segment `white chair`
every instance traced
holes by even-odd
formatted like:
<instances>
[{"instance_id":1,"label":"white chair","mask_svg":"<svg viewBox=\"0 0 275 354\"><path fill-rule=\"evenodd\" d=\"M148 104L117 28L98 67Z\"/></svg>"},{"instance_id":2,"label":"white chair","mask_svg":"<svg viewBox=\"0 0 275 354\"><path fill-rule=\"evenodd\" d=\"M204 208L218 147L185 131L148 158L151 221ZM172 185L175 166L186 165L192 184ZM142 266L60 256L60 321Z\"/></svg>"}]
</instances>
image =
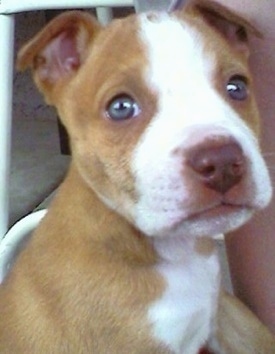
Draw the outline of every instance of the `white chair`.
<instances>
[{"instance_id":1,"label":"white chair","mask_svg":"<svg viewBox=\"0 0 275 354\"><path fill-rule=\"evenodd\" d=\"M31 214L21 220L8 231L8 223L9 207L8 203L9 191L10 149L11 143L12 91L13 65L14 23L14 14L20 12L40 10L80 8L96 8L96 13L100 22L104 24L108 23L112 17L112 7L133 6L133 0L29 0L0 0L0 81L1 85L0 92L0 284L11 265L15 257L26 238L37 225L47 211L42 211Z\"/></svg>"}]
</instances>

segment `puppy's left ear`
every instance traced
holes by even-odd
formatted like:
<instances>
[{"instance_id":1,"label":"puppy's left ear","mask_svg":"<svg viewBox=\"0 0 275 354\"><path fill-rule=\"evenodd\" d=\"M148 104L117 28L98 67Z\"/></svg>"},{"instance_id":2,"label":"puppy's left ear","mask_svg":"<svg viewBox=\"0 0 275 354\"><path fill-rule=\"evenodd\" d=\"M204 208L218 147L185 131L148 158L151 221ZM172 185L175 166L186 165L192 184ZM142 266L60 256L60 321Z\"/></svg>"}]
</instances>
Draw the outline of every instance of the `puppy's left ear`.
<instances>
[{"instance_id":1,"label":"puppy's left ear","mask_svg":"<svg viewBox=\"0 0 275 354\"><path fill-rule=\"evenodd\" d=\"M54 104L55 92L60 90L62 85L67 83L77 72L85 62L91 45L101 29L101 27L94 17L82 11L69 11L58 16L54 19L19 51L17 59L17 66L18 70L24 70L29 67L32 69L35 83L45 96L47 102Z\"/></svg>"},{"instance_id":2,"label":"puppy's left ear","mask_svg":"<svg viewBox=\"0 0 275 354\"><path fill-rule=\"evenodd\" d=\"M262 34L246 19L235 13L224 6L217 3L217 2L210 0L191 0L187 6L187 10L193 12L202 16L205 21L213 28L219 32L230 44L240 50L245 51L248 55L248 41L249 35L251 35L262 38Z\"/></svg>"}]
</instances>

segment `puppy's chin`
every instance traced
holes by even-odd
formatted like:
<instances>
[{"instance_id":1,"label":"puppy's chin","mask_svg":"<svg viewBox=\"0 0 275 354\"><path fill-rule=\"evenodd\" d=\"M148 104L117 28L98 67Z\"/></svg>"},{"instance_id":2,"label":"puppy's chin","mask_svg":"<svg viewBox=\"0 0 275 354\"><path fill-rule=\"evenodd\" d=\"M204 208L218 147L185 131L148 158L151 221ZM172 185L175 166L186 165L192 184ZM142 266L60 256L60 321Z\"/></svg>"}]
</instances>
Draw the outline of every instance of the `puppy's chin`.
<instances>
[{"instance_id":1,"label":"puppy's chin","mask_svg":"<svg viewBox=\"0 0 275 354\"><path fill-rule=\"evenodd\" d=\"M191 216L182 220L171 227L163 228L157 231L157 230L149 236L164 238L187 238L208 237L212 237L232 231L238 228L247 222L253 216L253 209L246 207L226 205L221 205Z\"/></svg>"}]
</instances>

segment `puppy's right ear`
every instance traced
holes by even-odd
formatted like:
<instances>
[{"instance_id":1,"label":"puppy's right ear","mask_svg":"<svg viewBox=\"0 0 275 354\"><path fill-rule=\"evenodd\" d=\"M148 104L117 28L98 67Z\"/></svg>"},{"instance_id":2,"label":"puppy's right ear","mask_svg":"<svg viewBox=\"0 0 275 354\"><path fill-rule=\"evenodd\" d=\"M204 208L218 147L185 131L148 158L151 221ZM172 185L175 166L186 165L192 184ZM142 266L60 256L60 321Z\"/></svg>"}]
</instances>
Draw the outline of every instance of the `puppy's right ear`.
<instances>
[{"instance_id":1,"label":"puppy's right ear","mask_svg":"<svg viewBox=\"0 0 275 354\"><path fill-rule=\"evenodd\" d=\"M101 25L90 15L81 11L70 11L62 14L54 19L20 50L17 59L17 66L18 70L24 70L30 67L33 72L34 80L40 90L45 96L48 103L54 103L54 92L56 88L74 76L74 75L85 61L87 57L90 45L98 34L101 29Z\"/></svg>"},{"instance_id":2,"label":"puppy's right ear","mask_svg":"<svg viewBox=\"0 0 275 354\"><path fill-rule=\"evenodd\" d=\"M211 0L190 0L185 8L190 11L194 14L201 16L207 24L218 32L231 46L240 51L248 57L249 51L248 38L252 35L262 39L262 35L249 21L238 14L233 12L225 6L220 4L215 1Z\"/></svg>"}]
</instances>

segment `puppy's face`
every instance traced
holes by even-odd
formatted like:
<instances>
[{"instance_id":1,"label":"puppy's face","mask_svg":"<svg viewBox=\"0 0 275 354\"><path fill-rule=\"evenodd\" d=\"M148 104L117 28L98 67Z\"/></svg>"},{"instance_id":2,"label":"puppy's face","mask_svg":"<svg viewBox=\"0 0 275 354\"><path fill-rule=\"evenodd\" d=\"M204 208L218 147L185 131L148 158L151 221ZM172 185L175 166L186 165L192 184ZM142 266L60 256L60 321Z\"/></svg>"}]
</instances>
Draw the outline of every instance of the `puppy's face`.
<instances>
[{"instance_id":1,"label":"puppy's face","mask_svg":"<svg viewBox=\"0 0 275 354\"><path fill-rule=\"evenodd\" d=\"M145 77L147 85L155 94L157 110L143 133L133 154L132 165L139 197L135 206L135 219L139 227L149 234L167 235L173 230L176 234L201 235L209 235L232 230L247 221L255 209L261 208L267 204L271 195L269 176L264 162L260 154L257 138L259 123L259 117L253 94L252 79L248 68L246 52L241 48L216 37L216 33L209 32L200 24L193 23L187 19L184 23L164 16L155 22L144 17L142 24L142 37L146 46L149 60Z\"/></svg>"},{"instance_id":2,"label":"puppy's face","mask_svg":"<svg viewBox=\"0 0 275 354\"><path fill-rule=\"evenodd\" d=\"M74 30L68 31L69 21L55 19L56 33L54 38L46 40L44 45L38 45L47 29L36 40L36 53L30 56L35 40L28 45L19 58L24 65L33 63L36 81L48 100L56 106L70 135L74 162L83 178L102 200L149 236L185 235L190 236L213 235L231 230L243 224L255 210L265 207L271 198L271 185L266 166L261 156L257 139L259 119L253 94L252 79L248 68L246 41L238 25L230 23L226 27L220 16L213 26L213 13L192 10L177 14L145 14L114 22L104 30L93 24L87 25L86 20L75 24L82 15L74 13Z\"/></svg>"}]
</instances>

